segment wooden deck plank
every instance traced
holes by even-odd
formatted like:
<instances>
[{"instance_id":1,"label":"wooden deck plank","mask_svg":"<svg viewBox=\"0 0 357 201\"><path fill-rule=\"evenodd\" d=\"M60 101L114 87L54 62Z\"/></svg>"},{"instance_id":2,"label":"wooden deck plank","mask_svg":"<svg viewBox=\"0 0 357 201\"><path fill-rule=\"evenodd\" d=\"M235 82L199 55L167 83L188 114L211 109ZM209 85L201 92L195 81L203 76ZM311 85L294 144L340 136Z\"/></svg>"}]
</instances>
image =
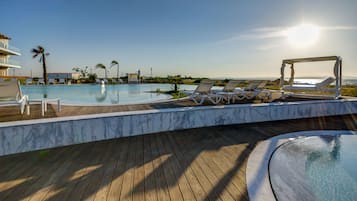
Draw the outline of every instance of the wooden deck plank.
<instances>
[{"instance_id":1,"label":"wooden deck plank","mask_svg":"<svg viewBox=\"0 0 357 201\"><path fill-rule=\"evenodd\" d=\"M217 151L212 152L207 152L203 153L203 157L206 162L210 163L218 168L217 175L220 179L222 189L224 185L235 200L248 200L247 190L245 184L245 174L243 178L239 177L239 173L242 172L241 169L244 169L245 158L247 158L246 153L250 153L251 151L248 146L242 146L230 145L228 149L224 144L230 143L232 141L226 141L222 140L221 136L216 137L214 143L224 145ZM243 147L240 149L234 149L232 148ZM246 136L240 136L243 138ZM205 154L208 157L204 157ZM227 158L229 155L229 159Z\"/></svg>"},{"instance_id":2,"label":"wooden deck plank","mask_svg":"<svg viewBox=\"0 0 357 201\"><path fill-rule=\"evenodd\" d=\"M154 174L154 168L153 161L156 159L152 156L151 151L151 145L152 135L145 135L143 136L144 140L144 173L144 177L145 200L148 201L156 201L158 200L156 183L157 179L153 180L154 179L145 179ZM157 178L155 174L154 176L156 178Z\"/></svg>"},{"instance_id":3,"label":"wooden deck plank","mask_svg":"<svg viewBox=\"0 0 357 201\"><path fill-rule=\"evenodd\" d=\"M206 174L205 170L201 168L197 161L197 157L198 158L201 151L202 146L201 143L196 146L190 143L194 140L190 139L187 141L182 141L182 140L181 136L176 136L170 135L169 137L178 145L178 149L182 150L182 154L185 161L186 165L191 167L193 172L196 176L201 185L204 189L207 194L204 200L220 200L224 201L224 197L220 197L222 196L218 194L211 190L214 188L214 183L210 179L208 174ZM187 137L189 136L185 136L183 137Z\"/></svg>"},{"instance_id":4,"label":"wooden deck plank","mask_svg":"<svg viewBox=\"0 0 357 201\"><path fill-rule=\"evenodd\" d=\"M119 151L119 156L117 159L115 167L114 172L107 197L108 201L114 200L118 200L119 197L120 199L121 194L121 190L123 185L123 181L126 165L128 159L129 151L128 152L129 146L129 138L125 138L118 140L119 142L118 146L119 148L118 153Z\"/></svg>"},{"instance_id":5,"label":"wooden deck plank","mask_svg":"<svg viewBox=\"0 0 357 201\"><path fill-rule=\"evenodd\" d=\"M22 175L27 173L25 172L30 172L29 175L33 175L29 169L31 168L25 166L24 164L29 163L31 163L30 159L23 157L26 155L22 154L20 154L16 157L6 156L2 159L0 164L5 167L1 169L0 174L1 175L0 180L0 200L5 198L8 193L9 195L13 189L14 191L14 188L10 188L16 186L30 179L29 177L24 177ZM33 172L37 169L33 168ZM23 177L23 178L19 178L19 177Z\"/></svg>"},{"instance_id":6,"label":"wooden deck plank","mask_svg":"<svg viewBox=\"0 0 357 201\"><path fill-rule=\"evenodd\" d=\"M188 182L187 181L185 174L185 169L187 168L181 168L178 161L177 160L176 154L173 152L172 148L168 146L168 142L167 135L163 135L163 136L158 138L159 140L159 146L162 147L165 153L170 153L170 158L168 162L168 168L170 168L176 181L175 185L178 184L180 190L183 198L183 200L191 201L195 201L196 200L191 188Z\"/></svg>"},{"instance_id":7,"label":"wooden deck plank","mask_svg":"<svg viewBox=\"0 0 357 201\"><path fill-rule=\"evenodd\" d=\"M50 191L54 189L52 184L56 182L60 177L61 179L62 174L66 174L68 167L73 166L73 162L77 156L79 156L82 151L88 148L87 146L77 148L71 149L67 148L65 152L59 154L58 161L52 163L47 166L41 166L43 165L38 166L36 165L37 170L37 174L41 175L34 183L28 186L22 194L24 195L28 195L28 197L22 200L40 200L44 198ZM68 156L63 159L61 159L63 156ZM73 148L72 146L68 148Z\"/></svg>"},{"instance_id":8,"label":"wooden deck plank","mask_svg":"<svg viewBox=\"0 0 357 201\"><path fill-rule=\"evenodd\" d=\"M57 167L53 165L62 163L59 159L62 153L64 153L67 151L75 151L71 148L67 148L52 150L45 155L39 153L46 153L44 152L35 151L27 154L25 153L17 154L9 157L9 161L13 159L18 162L18 166L12 167L15 168L5 173L1 174L1 181L8 181L4 184L8 185L1 185L0 189L0 200L6 200L5 196L6 197L16 198L21 199L28 199L31 194L31 190L36 189L36 185L33 184L39 184L38 180L42 178L46 177L46 174L51 174L51 170L55 170ZM24 183L15 183L19 180ZM8 189L10 184L13 188ZM15 197L10 195L17 195Z\"/></svg>"},{"instance_id":9,"label":"wooden deck plank","mask_svg":"<svg viewBox=\"0 0 357 201\"><path fill-rule=\"evenodd\" d=\"M2 164L6 166L0 169L0 175L5 175L3 176L11 177L11 174L9 174L10 171L16 169L16 170L22 166L21 162L29 158L24 156L26 155L22 154L18 154L18 157L14 157L11 155L4 156L0 157L0 164ZM5 177L1 177L2 181L6 179ZM14 173L16 172L12 172L10 173Z\"/></svg>"},{"instance_id":10,"label":"wooden deck plank","mask_svg":"<svg viewBox=\"0 0 357 201\"><path fill-rule=\"evenodd\" d=\"M31 200L34 194L40 194L42 197L48 190L47 185L51 180L55 180L54 177L53 172L61 171L59 166L65 165L63 166L69 165L72 158L70 157L65 159L61 161L60 159L63 154L74 151L74 155L79 154L82 149L76 150L72 150L72 148L66 147L63 152L61 151L53 156L50 151L47 158L50 158L49 161L44 160L38 163L34 162L29 162L25 160L22 165L28 168L26 175L30 175L34 178L25 184L27 185L19 186L13 191L9 197L13 200ZM82 148L85 149L85 147Z\"/></svg>"},{"instance_id":11,"label":"wooden deck plank","mask_svg":"<svg viewBox=\"0 0 357 201\"><path fill-rule=\"evenodd\" d=\"M82 151L87 149L88 147L87 146L83 146L82 148L76 150L72 147L69 148L71 149L65 149L66 151L58 154L58 158L60 158L64 156L70 156L63 160L58 160L50 165L48 168L42 169L43 167L37 170L40 175L41 173L41 176L35 183L31 185L31 187L27 189L26 193L22 193L24 194L28 194L29 196L22 200L31 200L35 201L37 200L41 200L47 195L49 191L51 191L53 187L53 183L54 183L66 172L68 167L72 164L73 160L82 153Z\"/></svg>"},{"instance_id":12,"label":"wooden deck plank","mask_svg":"<svg viewBox=\"0 0 357 201\"><path fill-rule=\"evenodd\" d=\"M242 167L246 167L247 160L243 160L249 158L246 154L251 152L252 151L250 147L248 146L234 146L234 145L229 147L222 147L222 148L219 153L210 153L214 158L213 162L215 162L223 171L225 167L226 168L225 164L229 161L234 161L234 162L233 166L227 167L230 168L234 168L238 170L239 170L232 174L231 175L232 179L231 183L235 185L240 193L237 197L243 197L247 199L247 190L245 184L246 183L245 176L245 168ZM227 142L231 142L233 140L231 139L228 141L224 136L223 140Z\"/></svg>"},{"instance_id":13,"label":"wooden deck plank","mask_svg":"<svg viewBox=\"0 0 357 201\"><path fill-rule=\"evenodd\" d=\"M137 136L136 145L135 166L134 173L134 177L133 184L135 191L133 191L133 201L144 201L145 199L145 182L144 159L144 151L143 136Z\"/></svg>"},{"instance_id":14,"label":"wooden deck plank","mask_svg":"<svg viewBox=\"0 0 357 201\"><path fill-rule=\"evenodd\" d=\"M233 177L236 171L237 171L232 164L225 164L228 166L223 167L223 168L213 161L214 160L215 160L214 156L209 154L202 154L202 159L206 162L207 166L211 169L214 175L218 178L218 182L215 186L215 191L216 189L217 193L222 193L226 192L230 195L233 200L235 200L238 198L243 198L244 192L244 188L242 192L240 188L240 187L234 184L235 183ZM209 160L206 160L206 156L207 158Z\"/></svg>"},{"instance_id":15,"label":"wooden deck plank","mask_svg":"<svg viewBox=\"0 0 357 201\"><path fill-rule=\"evenodd\" d=\"M71 193L76 184L86 178L90 176L87 175L98 168L96 164L100 154L98 153L103 153L106 147L106 142L99 142L94 144L94 146L88 148L81 151L80 156L76 157L71 160L71 164L63 169L64 173L58 174L56 179L50 186L50 191L45 195L44 200L63 200L67 198Z\"/></svg>"},{"instance_id":16,"label":"wooden deck plank","mask_svg":"<svg viewBox=\"0 0 357 201\"><path fill-rule=\"evenodd\" d=\"M156 135L156 134L151 136L150 143L153 160L153 166L154 168L153 177L155 177L156 184L156 188L158 200L163 201L170 201L171 199L169 193L167 182L164 175L163 168L161 165L160 151L157 148L156 139L155 141ZM146 179L146 180L150 180L147 176Z\"/></svg>"},{"instance_id":17,"label":"wooden deck plank","mask_svg":"<svg viewBox=\"0 0 357 201\"><path fill-rule=\"evenodd\" d=\"M197 201L204 200L208 194L207 195L208 189L206 193L204 189L201 185L199 181L193 171L191 165L191 163L187 163L187 160L186 162L185 157L187 157L187 155L184 156L177 146L177 144L175 143L170 135L169 136L168 134L167 139L168 146L171 146L174 150L174 152L177 158L178 162L178 166L180 166L180 168L185 168L185 175L190 186Z\"/></svg>"},{"instance_id":18,"label":"wooden deck plank","mask_svg":"<svg viewBox=\"0 0 357 201\"><path fill-rule=\"evenodd\" d=\"M131 201L133 197L132 198L132 194L134 175L136 148L135 144L136 138L132 137L129 139L130 143L128 151L129 153L128 158L126 164L126 170L124 174L123 183L121 190L120 199L122 201Z\"/></svg>"},{"instance_id":19,"label":"wooden deck plank","mask_svg":"<svg viewBox=\"0 0 357 201\"><path fill-rule=\"evenodd\" d=\"M100 189L96 192L94 201L98 201L107 200L108 195L109 191L112 181L118 158L120 157L121 151L121 147L120 140L115 140L115 143L113 147L109 148L108 152L109 156L108 160L104 160L103 163L104 167L103 168L102 178L99 178L100 183L99 183L98 187Z\"/></svg>"},{"instance_id":20,"label":"wooden deck plank","mask_svg":"<svg viewBox=\"0 0 357 201\"><path fill-rule=\"evenodd\" d=\"M201 148L202 150L200 154L196 159L197 164L202 171L206 173L205 174L210 181L213 185L213 188L211 189L211 193L217 195L219 195L222 199L223 200L227 201L231 200L233 201L234 200L231 194L227 191L219 191L220 189L220 185L219 187L220 182L220 178L217 174L217 168L213 166L209 166L211 165L208 163L203 159L206 145L206 143L201 143Z\"/></svg>"},{"instance_id":21,"label":"wooden deck plank","mask_svg":"<svg viewBox=\"0 0 357 201\"><path fill-rule=\"evenodd\" d=\"M102 152L97 154L98 158L92 158L93 164L88 164L89 166L85 169L93 172L88 172L88 177L82 177L86 180L88 180L84 182L90 184L89 186L88 184L86 189L82 195L81 200L92 201L95 199L97 193L99 192L104 193L104 194L106 198L106 192L101 192L102 188L101 182L107 178L107 177L111 177L111 175L104 175L104 174L108 168L109 170L112 163L109 162L112 157L113 150L115 146L117 143L117 141L113 140L106 142L106 147L102 150L98 150ZM81 186L83 185L77 181L76 187ZM76 188L74 188L72 192L75 193L77 192ZM91 170L91 167L94 167L98 169ZM76 200L74 199L66 199L69 200Z\"/></svg>"},{"instance_id":22,"label":"wooden deck plank","mask_svg":"<svg viewBox=\"0 0 357 201\"><path fill-rule=\"evenodd\" d=\"M178 201L182 201L183 199L182 194L178 185L175 185L175 184L177 180L174 175L171 168L170 169L170 164L169 164L172 156L168 153L165 152L163 148L158 135L155 136L156 143L156 147L159 151L161 160L161 162L160 166L162 167L168 187L169 192L171 200Z\"/></svg>"},{"instance_id":23,"label":"wooden deck plank","mask_svg":"<svg viewBox=\"0 0 357 201\"><path fill-rule=\"evenodd\" d=\"M86 163L84 168L80 170L82 174L78 174L78 179L70 185L69 185L72 190L68 192L67 197L64 197L67 195L63 195L64 199L69 200L93 200L95 197L97 192L100 192L101 188L100 182L104 179L104 172L111 167L109 165L113 147L116 145L117 141L109 141L111 142L106 142L106 146L93 150L92 154L92 158ZM112 176L109 174L108 172L108 176ZM101 152L100 154L97 152Z\"/></svg>"},{"instance_id":24,"label":"wooden deck plank","mask_svg":"<svg viewBox=\"0 0 357 201\"><path fill-rule=\"evenodd\" d=\"M206 144L205 151L201 152L200 156L211 169L213 173L217 176L215 177L220 178L219 185L215 185L218 192L224 190L225 186L229 188L225 189L231 194L233 198L237 199L237 197L244 199L241 195L247 194L245 190L239 193L241 188L245 186L245 182L243 186L239 185L231 185L235 183L235 180L226 181L231 178L235 172L240 172L235 169L236 163L236 158L233 157L231 161L225 161L222 164L221 157L223 147L229 147L229 149L237 145L231 145L233 141L224 141L220 140L222 137L222 133L211 131L212 135L207 136L213 140L209 140ZM230 154L233 156L237 156L242 153L237 151ZM239 147L244 147L244 144L239 144ZM220 160L221 163L217 163L216 160ZM225 181L228 185L226 186Z\"/></svg>"}]
</instances>

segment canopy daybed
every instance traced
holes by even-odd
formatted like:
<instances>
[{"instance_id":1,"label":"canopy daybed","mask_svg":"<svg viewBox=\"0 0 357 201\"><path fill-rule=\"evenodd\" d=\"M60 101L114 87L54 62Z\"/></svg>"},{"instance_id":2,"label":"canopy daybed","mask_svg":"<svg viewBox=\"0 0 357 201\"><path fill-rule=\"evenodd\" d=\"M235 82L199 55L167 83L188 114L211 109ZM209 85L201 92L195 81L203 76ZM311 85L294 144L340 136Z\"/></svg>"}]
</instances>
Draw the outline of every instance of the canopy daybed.
<instances>
[{"instance_id":1,"label":"canopy daybed","mask_svg":"<svg viewBox=\"0 0 357 201\"><path fill-rule=\"evenodd\" d=\"M340 98L341 94L342 76L342 58L338 56L327 56L325 57L315 57L307 58L287 59L283 60L282 63L281 70L280 87L284 96L311 97L332 98L336 99ZM334 65L333 70L334 77L329 77L319 83L315 84L308 84L298 85L294 83L294 78L295 74L294 63L311 62L318 62L320 61L335 61ZM289 80L288 85L284 85L285 69L286 65L290 65L291 71L290 79ZM334 91L334 96L324 95L310 95L304 92L314 92L312 91L319 92L323 92ZM302 91L305 93L285 93L285 91ZM328 87L332 82L336 82L335 83L334 87Z\"/></svg>"}]
</instances>

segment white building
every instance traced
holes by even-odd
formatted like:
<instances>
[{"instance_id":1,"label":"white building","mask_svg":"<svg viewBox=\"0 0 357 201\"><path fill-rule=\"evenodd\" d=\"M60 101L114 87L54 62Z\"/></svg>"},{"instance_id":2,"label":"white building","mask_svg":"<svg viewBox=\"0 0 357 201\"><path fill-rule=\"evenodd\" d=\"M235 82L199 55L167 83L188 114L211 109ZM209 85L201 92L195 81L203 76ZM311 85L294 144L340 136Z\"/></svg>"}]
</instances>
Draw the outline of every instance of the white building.
<instances>
[{"instance_id":1,"label":"white building","mask_svg":"<svg viewBox=\"0 0 357 201\"><path fill-rule=\"evenodd\" d=\"M18 56L22 55L18 52L20 51L15 50L9 46L9 42L10 38L0 33L0 76L8 76L9 74L9 69L15 68L21 68L21 66L14 61L13 61L9 58L12 56Z\"/></svg>"},{"instance_id":2,"label":"white building","mask_svg":"<svg viewBox=\"0 0 357 201\"><path fill-rule=\"evenodd\" d=\"M126 74L128 75L128 82L129 84L133 83L136 84L134 83L139 83L139 81L138 77L139 77L137 73L130 73Z\"/></svg>"}]
</instances>

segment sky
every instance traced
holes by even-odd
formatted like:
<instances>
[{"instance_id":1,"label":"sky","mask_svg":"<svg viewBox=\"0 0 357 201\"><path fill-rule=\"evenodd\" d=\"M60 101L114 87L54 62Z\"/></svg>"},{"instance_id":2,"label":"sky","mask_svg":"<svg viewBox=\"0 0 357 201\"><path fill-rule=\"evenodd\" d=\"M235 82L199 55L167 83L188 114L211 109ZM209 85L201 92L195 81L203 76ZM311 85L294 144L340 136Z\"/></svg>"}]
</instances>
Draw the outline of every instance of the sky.
<instances>
[{"instance_id":1,"label":"sky","mask_svg":"<svg viewBox=\"0 0 357 201\"><path fill-rule=\"evenodd\" d=\"M2 19L0 32L11 37L10 45L20 49L22 55L13 59L19 61L23 69L14 71L18 75L26 75L41 76L42 67L38 60L32 58L31 49L41 44L50 55L47 59L48 72L71 72L73 67L83 68L87 66L100 76L104 75L103 71L94 67L100 62L109 67L112 60L119 61L121 74L136 72L139 68L143 75L150 75L150 67L154 76L162 76L179 74L185 76L219 78L234 78L279 77L282 59L305 57L337 55L343 57L343 76L357 76L357 0L271 0L267 1L261 0L194 0L81 0L12 0L1 2L0 18ZM307 47L300 47L289 42L289 30L302 24L311 24L319 28L319 36ZM295 76L320 76L332 74L332 64L314 64L295 69ZM109 76L116 76L116 67L110 70Z\"/></svg>"}]
</instances>

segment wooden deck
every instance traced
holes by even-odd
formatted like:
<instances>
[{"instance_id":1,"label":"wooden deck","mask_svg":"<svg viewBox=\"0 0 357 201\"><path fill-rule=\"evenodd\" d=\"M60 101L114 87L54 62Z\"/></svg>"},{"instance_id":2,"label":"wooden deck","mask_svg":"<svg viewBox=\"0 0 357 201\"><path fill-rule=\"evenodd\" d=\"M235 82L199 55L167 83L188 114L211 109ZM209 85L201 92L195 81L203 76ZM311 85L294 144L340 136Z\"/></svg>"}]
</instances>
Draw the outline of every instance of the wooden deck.
<instances>
[{"instance_id":1,"label":"wooden deck","mask_svg":"<svg viewBox=\"0 0 357 201\"><path fill-rule=\"evenodd\" d=\"M123 200L173 201L188 200L197 201L204 200L216 200L227 201L234 200L243 201L248 199L245 177L247 159L251 151L260 141L279 134L296 131L318 129L340 129L357 130L357 115L295 120L202 128L170 132L89 143L59 148L0 157L0 200L37 200Z\"/></svg>"}]
</instances>

